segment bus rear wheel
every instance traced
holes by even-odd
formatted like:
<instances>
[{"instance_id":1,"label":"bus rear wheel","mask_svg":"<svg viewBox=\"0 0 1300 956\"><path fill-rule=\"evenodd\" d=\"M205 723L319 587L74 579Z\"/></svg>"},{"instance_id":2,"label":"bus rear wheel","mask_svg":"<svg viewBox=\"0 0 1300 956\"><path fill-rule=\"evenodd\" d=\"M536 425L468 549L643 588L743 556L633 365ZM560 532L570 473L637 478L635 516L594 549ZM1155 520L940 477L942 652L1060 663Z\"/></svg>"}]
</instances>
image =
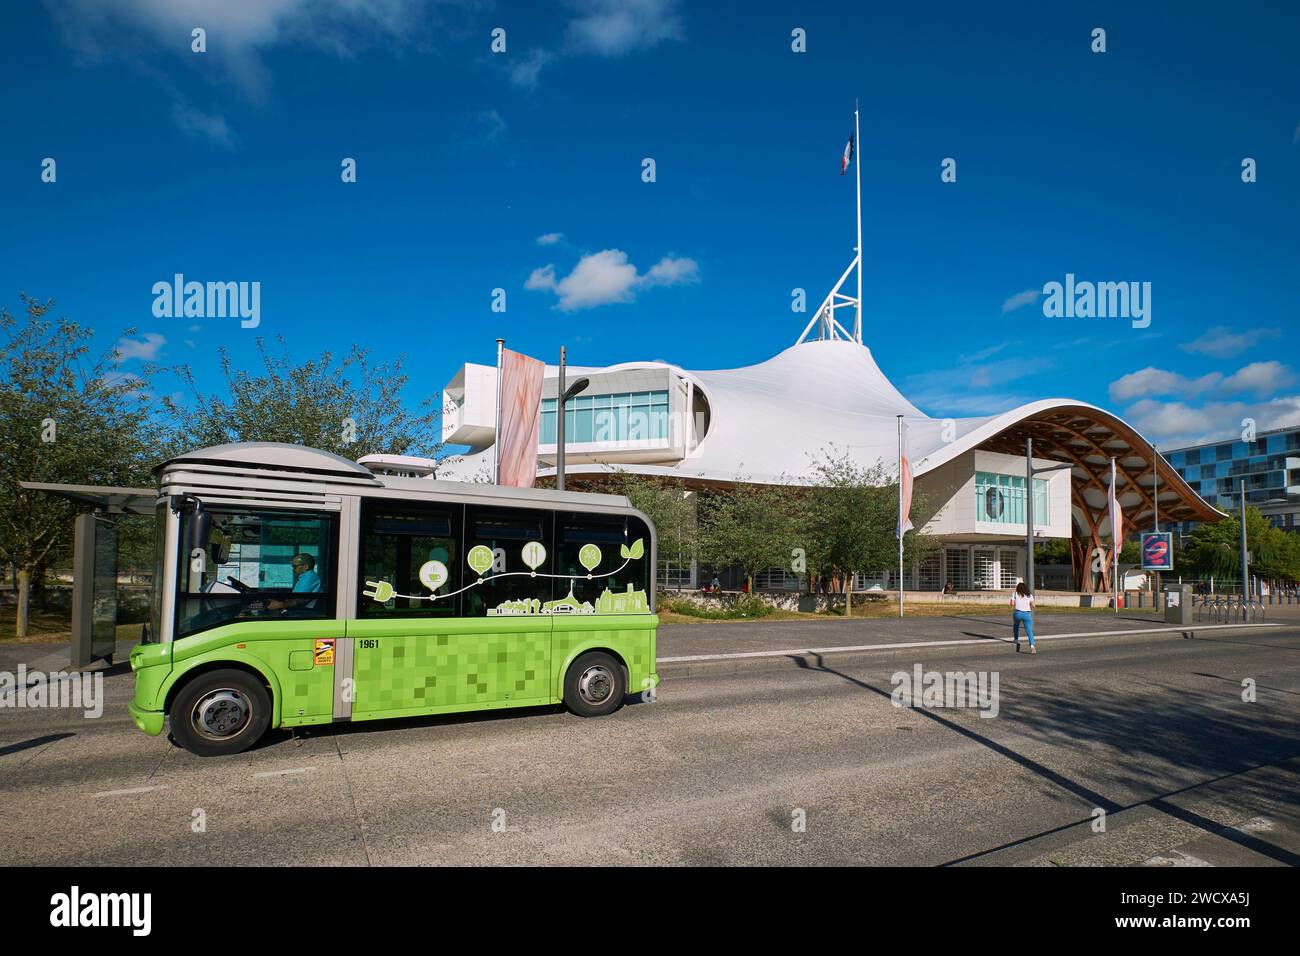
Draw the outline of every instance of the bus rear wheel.
<instances>
[{"instance_id":1,"label":"bus rear wheel","mask_svg":"<svg viewBox=\"0 0 1300 956\"><path fill-rule=\"evenodd\" d=\"M564 686L564 701L569 710L582 717L595 717L610 714L622 706L627 691L625 675L621 664L612 656L603 652L589 652L576 659L567 671Z\"/></svg>"},{"instance_id":2,"label":"bus rear wheel","mask_svg":"<svg viewBox=\"0 0 1300 956\"><path fill-rule=\"evenodd\" d=\"M222 669L202 674L183 687L173 701L169 714L171 734L178 745L199 756L221 756L239 753L251 747L265 732L270 722L271 700L261 682L243 670Z\"/></svg>"}]
</instances>

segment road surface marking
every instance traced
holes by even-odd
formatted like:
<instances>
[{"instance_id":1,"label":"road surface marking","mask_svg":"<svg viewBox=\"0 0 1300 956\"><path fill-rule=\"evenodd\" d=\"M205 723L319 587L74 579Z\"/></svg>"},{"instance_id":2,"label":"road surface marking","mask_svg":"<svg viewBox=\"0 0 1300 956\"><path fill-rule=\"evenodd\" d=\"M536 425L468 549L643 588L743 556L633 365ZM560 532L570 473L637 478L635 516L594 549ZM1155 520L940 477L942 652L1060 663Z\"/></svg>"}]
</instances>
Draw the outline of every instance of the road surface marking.
<instances>
[{"instance_id":1,"label":"road surface marking","mask_svg":"<svg viewBox=\"0 0 1300 956\"><path fill-rule=\"evenodd\" d=\"M93 796L97 798L104 797L140 794L167 789L167 785L155 785L135 788L106 791L94 793Z\"/></svg>"},{"instance_id":2,"label":"road surface marking","mask_svg":"<svg viewBox=\"0 0 1300 956\"><path fill-rule=\"evenodd\" d=\"M983 638L877 644L731 653L727 654L660 657L656 659L656 663L679 663L713 661L753 658L779 657L893 649L908 649L978 644L987 644L991 641L1011 643L1009 638ZM1037 643L1045 640L1089 637L1119 636L1137 634L1174 633L1185 633L1232 628L1236 629L1278 627L1287 626L1280 623L1189 625L1115 631L1083 632L1035 636Z\"/></svg>"}]
</instances>

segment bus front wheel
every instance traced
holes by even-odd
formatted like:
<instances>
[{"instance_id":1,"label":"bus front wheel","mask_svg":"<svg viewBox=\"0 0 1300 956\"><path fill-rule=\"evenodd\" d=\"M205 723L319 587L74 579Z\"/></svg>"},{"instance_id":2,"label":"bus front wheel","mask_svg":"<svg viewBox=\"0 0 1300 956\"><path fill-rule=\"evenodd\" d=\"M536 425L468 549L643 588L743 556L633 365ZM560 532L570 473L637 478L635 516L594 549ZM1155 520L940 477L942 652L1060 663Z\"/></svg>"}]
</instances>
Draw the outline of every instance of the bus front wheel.
<instances>
[{"instance_id":1,"label":"bus front wheel","mask_svg":"<svg viewBox=\"0 0 1300 956\"><path fill-rule=\"evenodd\" d=\"M622 706L626 693L626 678L621 664L609 654L601 652L590 652L576 659L566 673L564 688L564 701L569 710L580 716L587 717L605 716Z\"/></svg>"},{"instance_id":2,"label":"bus front wheel","mask_svg":"<svg viewBox=\"0 0 1300 956\"><path fill-rule=\"evenodd\" d=\"M199 756L220 756L240 753L253 745L265 732L270 722L271 700L261 682L243 670L222 669L203 673L181 689L172 703L169 719L172 736L181 747Z\"/></svg>"}]
</instances>

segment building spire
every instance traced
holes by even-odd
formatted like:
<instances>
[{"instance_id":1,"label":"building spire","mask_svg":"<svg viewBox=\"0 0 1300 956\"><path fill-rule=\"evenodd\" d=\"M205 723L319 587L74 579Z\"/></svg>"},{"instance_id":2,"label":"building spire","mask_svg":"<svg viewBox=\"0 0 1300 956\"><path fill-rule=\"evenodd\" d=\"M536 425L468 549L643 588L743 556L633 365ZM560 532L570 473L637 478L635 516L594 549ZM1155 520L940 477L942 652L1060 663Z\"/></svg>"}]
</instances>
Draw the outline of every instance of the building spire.
<instances>
[{"instance_id":1,"label":"building spire","mask_svg":"<svg viewBox=\"0 0 1300 956\"><path fill-rule=\"evenodd\" d=\"M801 344L815 334L816 340L850 340L862 345L862 247L859 109L855 98L854 127L844 154L842 174L846 171L848 162L852 161L855 170L856 188L856 232L857 238L854 257L838 281L816 311L795 344ZM849 333L835 317L836 308L854 307L853 333ZM850 274L856 269L856 298L841 291Z\"/></svg>"}]
</instances>

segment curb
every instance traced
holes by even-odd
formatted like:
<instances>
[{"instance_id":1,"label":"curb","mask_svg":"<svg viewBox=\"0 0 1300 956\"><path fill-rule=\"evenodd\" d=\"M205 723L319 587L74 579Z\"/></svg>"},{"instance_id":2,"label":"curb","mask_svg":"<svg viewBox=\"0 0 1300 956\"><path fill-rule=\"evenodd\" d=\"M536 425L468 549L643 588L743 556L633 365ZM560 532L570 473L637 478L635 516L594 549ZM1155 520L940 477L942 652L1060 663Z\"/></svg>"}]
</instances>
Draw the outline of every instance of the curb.
<instances>
[{"instance_id":1,"label":"curb","mask_svg":"<svg viewBox=\"0 0 1300 956\"><path fill-rule=\"evenodd\" d=\"M1011 648L1012 640L1003 638L969 638L937 641L903 642L888 644L833 646L828 647L657 658L656 671L662 677L685 677L732 674L755 670L788 669L792 664L801 668L814 669L823 665L821 659L831 656L852 658L879 656L911 656L914 652L940 648L1003 645ZM1036 642L1058 640L1081 640L1162 634L1192 639L1197 632L1297 627L1284 623L1256 623L1170 626L1119 631L1079 632L1036 636Z\"/></svg>"}]
</instances>

